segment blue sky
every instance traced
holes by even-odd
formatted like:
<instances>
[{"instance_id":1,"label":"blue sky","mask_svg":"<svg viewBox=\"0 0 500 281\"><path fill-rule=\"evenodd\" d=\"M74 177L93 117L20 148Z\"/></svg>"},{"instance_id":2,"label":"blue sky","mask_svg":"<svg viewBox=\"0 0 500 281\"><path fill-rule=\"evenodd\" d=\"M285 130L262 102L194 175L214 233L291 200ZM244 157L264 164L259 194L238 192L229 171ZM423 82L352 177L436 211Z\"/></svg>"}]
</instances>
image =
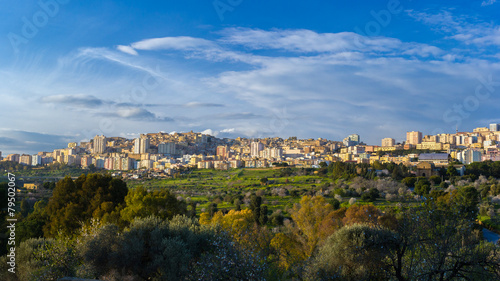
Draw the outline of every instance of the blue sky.
<instances>
[{"instance_id":1,"label":"blue sky","mask_svg":"<svg viewBox=\"0 0 500 281\"><path fill-rule=\"evenodd\" d=\"M403 141L406 131L419 130L425 134L452 133L457 126L462 132L500 120L500 1L402 1L265 1L233 0L199 1L90 1L63 0L19 1L5 0L0 2L0 151L4 153L32 153L60 148L70 141L86 140L97 134L132 138L146 132L200 131L223 137L259 137L274 136L342 140L347 135L357 132L366 143L379 144L381 138L390 137Z\"/></svg>"}]
</instances>

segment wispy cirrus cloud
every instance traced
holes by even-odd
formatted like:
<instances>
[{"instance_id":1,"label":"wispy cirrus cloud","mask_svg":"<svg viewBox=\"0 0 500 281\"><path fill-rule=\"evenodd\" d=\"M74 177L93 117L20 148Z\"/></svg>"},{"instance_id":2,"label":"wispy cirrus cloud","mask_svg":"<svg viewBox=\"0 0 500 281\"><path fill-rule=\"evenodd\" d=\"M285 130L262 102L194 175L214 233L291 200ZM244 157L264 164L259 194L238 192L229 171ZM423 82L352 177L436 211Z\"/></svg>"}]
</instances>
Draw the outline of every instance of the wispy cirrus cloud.
<instances>
[{"instance_id":1,"label":"wispy cirrus cloud","mask_svg":"<svg viewBox=\"0 0 500 281\"><path fill-rule=\"evenodd\" d=\"M222 104L215 103L197 102L189 102L184 104L181 106L194 108L199 107L224 107L224 105Z\"/></svg>"},{"instance_id":2,"label":"wispy cirrus cloud","mask_svg":"<svg viewBox=\"0 0 500 281\"><path fill-rule=\"evenodd\" d=\"M175 120L168 117L161 117L154 113L143 108L139 107L118 107L114 112L102 113L103 116L123 118L129 120L139 121L154 122L171 122Z\"/></svg>"},{"instance_id":3,"label":"wispy cirrus cloud","mask_svg":"<svg viewBox=\"0 0 500 281\"><path fill-rule=\"evenodd\" d=\"M486 0L482 2L481 5L481 6L485 7L483 6L489 6L494 4L498 1L496 0Z\"/></svg>"},{"instance_id":4,"label":"wispy cirrus cloud","mask_svg":"<svg viewBox=\"0 0 500 281\"><path fill-rule=\"evenodd\" d=\"M181 36L177 37L172 37L154 38L146 39L136 42L135 42L128 46L124 45L119 45L115 48L120 51L132 55L138 55L137 50L153 51L154 50L174 50L185 51L203 49L216 49L218 46L211 41L203 39L186 36Z\"/></svg>"},{"instance_id":5,"label":"wispy cirrus cloud","mask_svg":"<svg viewBox=\"0 0 500 281\"><path fill-rule=\"evenodd\" d=\"M412 11L414 18L431 26L447 39L471 42L454 49L446 44L413 42L391 37L368 37L350 32L326 33L303 29L283 29L229 28L213 33L211 39L184 36L143 39L137 42L125 42L121 45L97 48L81 48L59 59L57 67L50 75L50 81L42 80L36 92L28 88L23 96L41 102L41 110L51 110L51 117L43 122L65 126L63 120L73 120L72 128L84 127L99 130L101 119L108 119L115 131L99 132L109 135L157 131L202 131L208 128L222 136L275 136L322 137L340 139L351 133L360 133L368 143L378 143L383 136L404 139L405 130L420 130L430 134L437 126L452 132L456 128L443 120L443 112L473 94L479 77L487 75L500 76L500 67L495 56L475 51L475 40L494 40L494 25L448 12L434 14ZM474 114L474 118L488 119L488 112L498 112L499 97L491 96ZM0 99L14 105L20 98L4 99L2 86L16 79L12 71L8 76L0 76ZM32 117L34 130L42 124L36 117L41 112L20 108L17 114ZM473 117L463 120L465 126L473 126ZM73 129L67 129L67 134L79 134Z\"/></svg>"},{"instance_id":6,"label":"wispy cirrus cloud","mask_svg":"<svg viewBox=\"0 0 500 281\"><path fill-rule=\"evenodd\" d=\"M387 51L401 46L401 41L397 39L380 37L378 38L367 38L352 32L328 33L319 33L309 30L298 29L294 30L267 30L244 28L228 28L220 32L223 36L219 41L223 43L241 45L246 48L257 49L275 49L294 52L305 53L313 53L336 52L351 50L357 50L369 48L369 50Z\"/></svg>"},{"instance_id":7,"label":"wispy cirrus cloud","mask_svg":"<svg viewBox=\"0 0 500 281\"><path fill-rule=\"evenodd\" d=\"M0 146L3 151L8 151L11 153L24 153L33 154L42 151L52 151L56 147L62 148L67 146L68 143L76 140L76 136L70 136L50 134L4 128L0 128Z\"/></svg>"},{"instance_id":8,"label":"wispy cirrus cloud","mask_svg":"<svg viewBox=\"0 0 500 281\"><path fill-rule=\"evenodd\" d=\"M63 94L59 95L53 95L41 97L40 100L42 103L53 104L57 104L68 105L78 107L89 107L93 108L98 107L104 105L110 105L124 108L127 107L188 107L192 108L211 107L224 107L224 104L204 102L193 101L180 104L158 103L124 103L118 102L111 100L101 99L96 97L92 95L80 94Z\"/></svg>"},{"instance_id":9,"label":"wispy cirrus cloud","mask_svg":"<svg viewBox=\"0 0 500 281\"><path fill-rule=\"evenodd\" d=\"M136 55L134 56L138 55L138 53L133 47L129 46L118 45L117 48L119 51L132 55Z\"/></svg>"},{"instance_id":10,"label":"wispy cirrus cloud","mask_svg":"<svg viewBox=\"0 0 500 281\"><path fill-rule=\"evenodd\" d=\"M329 33L319 33L309 30L298 29L286 30L267 30L244 28L227 28L220 32L223 37L218 41L225 44L239 45L252 50L272 49L291 52L309 54L330 54L347 52L364 53L381 53L388 54L392 53L403 54L416 55L424 57L433 56L438 56L444 52L437 47L414 42L403 42L399 39L384 37L367 37L351 32Z\"/></svg>"},{"instance_id":11,"label":"wispy cirrus cloud","mask_svg":"<svg viewBox=\"0 0 500 281\"><path fill-rule=\"evenodd\" d=\"M68 94L66 95L59 95L45 96L39 99L42 103L46 103L63 104L72 106L83 107L97 107L102 105L106 102L92 95L80 94Z\"/></svg>"},{"instance_id":12,"label":"wispy cirrus cloud","mask_svg":"<svg viewBox=\"0 0 500 281\"><path fill-rule=\"evenodd\" d=\"M446 34L445 38L452 39L468 44L480 46L500 46L500 26L494 24L489 22L484 22L474 17L454 14L448 10L442 10L437 13L420 12L411 10L406 11L409 16ZM496 1L489 1L491 6Z\"/></svg>"}]
</instances>

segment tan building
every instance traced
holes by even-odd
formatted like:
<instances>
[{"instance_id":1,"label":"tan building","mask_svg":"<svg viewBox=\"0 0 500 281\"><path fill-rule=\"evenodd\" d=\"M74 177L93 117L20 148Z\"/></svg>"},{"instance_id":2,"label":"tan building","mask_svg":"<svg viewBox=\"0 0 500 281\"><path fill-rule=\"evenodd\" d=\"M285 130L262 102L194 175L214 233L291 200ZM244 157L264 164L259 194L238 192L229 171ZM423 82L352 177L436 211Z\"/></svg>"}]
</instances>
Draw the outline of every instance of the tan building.
<instances>
[{"instance_id":1,"label":"tan building","mask_svg":"<svg viewBox=\"0 0 500 281\"><path fill-rule=\"evenodd\" d=\"M216 150L216 155L221 157L221 159L227 159L228 155L228 153L229 151L227 146L218 146Z\"/></svg>"},{"instance_id":2,"label":"tan building","mask_svg":"<svg viewBox=\"0 0 500 281\"><path fill-rule=\"evenodd\" d=\"M24 183L24 186L22 186L26 189L32 190L36 190L36 189L40 188L41 185L38 183Z\"/></svg>"},{"instance_id":3,"label":"tan building","mask_svg":"<svg viewBox=\"0 0 500 281\"><path fill-rule=\"evenodd\" d=\"M417 131L413 131L411 132L407 132L407 139L406 143L416 145L421 143L422 141L422 133Z\"/></svg>"},{"instance_id":4,"label":"tan building","mask_svg":"<svg viewBox=\"0 0 500 281\"><path fill-rule=\"evenodd\" d=\"M433 163L425 162L421 162L423 163L419 163L416 168L417 171L416 172L417 177L431 177L435 168L434 164Z\"/></svg>"},{"instance_id":5,"label":"tan building","mask_svg":"<svg viewBox=\"0 0 500 281\"><path fill-rule=\"evenodd\" d=\"M488 132L491 130L487 127L481 127L473 129L473 132Z\"/></svg>"},{"instance_id":6,"label":"tan building","mask_svg":"<svg viewBox=\"0 0 500 281\"><path fill-rule=\"evenodd\" d=\"M395 144L395 139L391 138L386 138L382 139L382 147L387 147L396 145Z\"/></svg>"},{"instance_id":7,"label":"tan building","mask_svg":"<svg viewBox=\"0 0 500 281\"><path fill-rule=\"evenodd\" d=\"M384 147L380 147L376 148L376 151L395 151L397 148L394 146L386 146Z\"/></svg>"},{"instance_id":8,"label":"tan building","mask_svg":"<svg viewBox=\"0 0 500 281\"><path fill-rule=\"evenodd\" d=\"M427 142L423 142L419 144L416 145L416 148L420 150L426 150L424 149L433 150L443 150L443 144L438 142L434 142L428 141Z\"/></svg>"}]
</instances>

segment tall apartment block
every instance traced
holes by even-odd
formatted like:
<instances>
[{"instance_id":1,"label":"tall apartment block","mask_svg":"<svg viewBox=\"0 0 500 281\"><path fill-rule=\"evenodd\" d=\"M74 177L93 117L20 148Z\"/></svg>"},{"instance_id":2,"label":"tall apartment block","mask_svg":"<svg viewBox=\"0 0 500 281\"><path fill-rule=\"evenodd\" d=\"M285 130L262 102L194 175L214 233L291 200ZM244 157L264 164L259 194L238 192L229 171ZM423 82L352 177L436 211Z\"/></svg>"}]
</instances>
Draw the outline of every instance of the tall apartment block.
<instances>
[{"instance_id":1,"label":"tall apartment block","mask_svg":"<svg viewBox=\"0 0 500 281\"><path fill-rule=\"evenodd\" d=\"M406 143L409 144L414 144L412 145L420 144L422 141L422 133L417 131L413 131L411 132L407 132L407 139Z\"/></svg>"},{"instance_id":2,"label":"tall apartment block","mask_svg":"<svg viewBox=\"0 0 500 281\"><path fill-rule=\"evenodd\" d=\"M145 135L141 135L141 137L134 140L134 154L139 154L146 153L150 147L150 138Z\"/></svg>"},{"instance_id":3,"label":"tall apartment block","mask_svg":"<svg viewBox=\"0 0 500 281\"><path fill-rule=\"evenodd\" d=\"M94 138L93 145L93 153L96 154L101 154L105 152L106 150L107 145L106 144L106 137L103 135L99 136L97 134Z\"/></svg>"},{"instance_id":4,"label":"tall apartment block","mask_svg":"<svg viewBox=\"0 0 500 281\"><path fill-rule=\"evenodd\" d=\"M385 138L383 139L382 140L382 147L390 147L395 145L395 139L391 138Z\"/></svg>"}]
</instances>

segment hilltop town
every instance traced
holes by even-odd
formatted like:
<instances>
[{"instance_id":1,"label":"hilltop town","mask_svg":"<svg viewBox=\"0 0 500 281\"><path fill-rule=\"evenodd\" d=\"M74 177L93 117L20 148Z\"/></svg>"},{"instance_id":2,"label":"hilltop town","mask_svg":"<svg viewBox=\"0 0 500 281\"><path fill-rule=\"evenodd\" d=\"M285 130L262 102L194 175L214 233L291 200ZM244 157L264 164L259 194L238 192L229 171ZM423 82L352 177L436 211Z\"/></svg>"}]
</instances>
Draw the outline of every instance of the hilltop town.
<instances>
[{"instance_id":1,"label":"hilltop town","mask_svg":"<svg viewBox=\"0 0 500 281\"><path fill-rule=\"evenodd\" d=\"M96 136L88 142L69 143L67 147L48 152L40 152L34 155L22 154L9 154L1 161L10 161L31 166L40 166L61 163L71 166L79 166L85 169L90 167L118 171L130 171L133 178L142 172L151 171L158 176L170 176L179 170L195 167L201 169L262 168L278 166L311 167L318 167L321 162L328 163L338 161L353 163L373 164L373 162L402 164L428 170L426 174L430 176L434 169L445 166L454 161L466 164L485 161L500 161L500 124L490 124L490 126L477 128L470 132L457 132L453 134L424 135L420 131L407 132L406 141L398 142L392 138L383 138L380 145L369 145L364 143L358 134L349 135L342 142L323 139L299 139L292 137L285 139L279 137L254 139L239 137L235 139L219 138L209 135L195 132L179 133L155 133L141 134L136 140L117 137ZM424 162L431 164L416 167Z\"/></svg>"}]
</instances>

